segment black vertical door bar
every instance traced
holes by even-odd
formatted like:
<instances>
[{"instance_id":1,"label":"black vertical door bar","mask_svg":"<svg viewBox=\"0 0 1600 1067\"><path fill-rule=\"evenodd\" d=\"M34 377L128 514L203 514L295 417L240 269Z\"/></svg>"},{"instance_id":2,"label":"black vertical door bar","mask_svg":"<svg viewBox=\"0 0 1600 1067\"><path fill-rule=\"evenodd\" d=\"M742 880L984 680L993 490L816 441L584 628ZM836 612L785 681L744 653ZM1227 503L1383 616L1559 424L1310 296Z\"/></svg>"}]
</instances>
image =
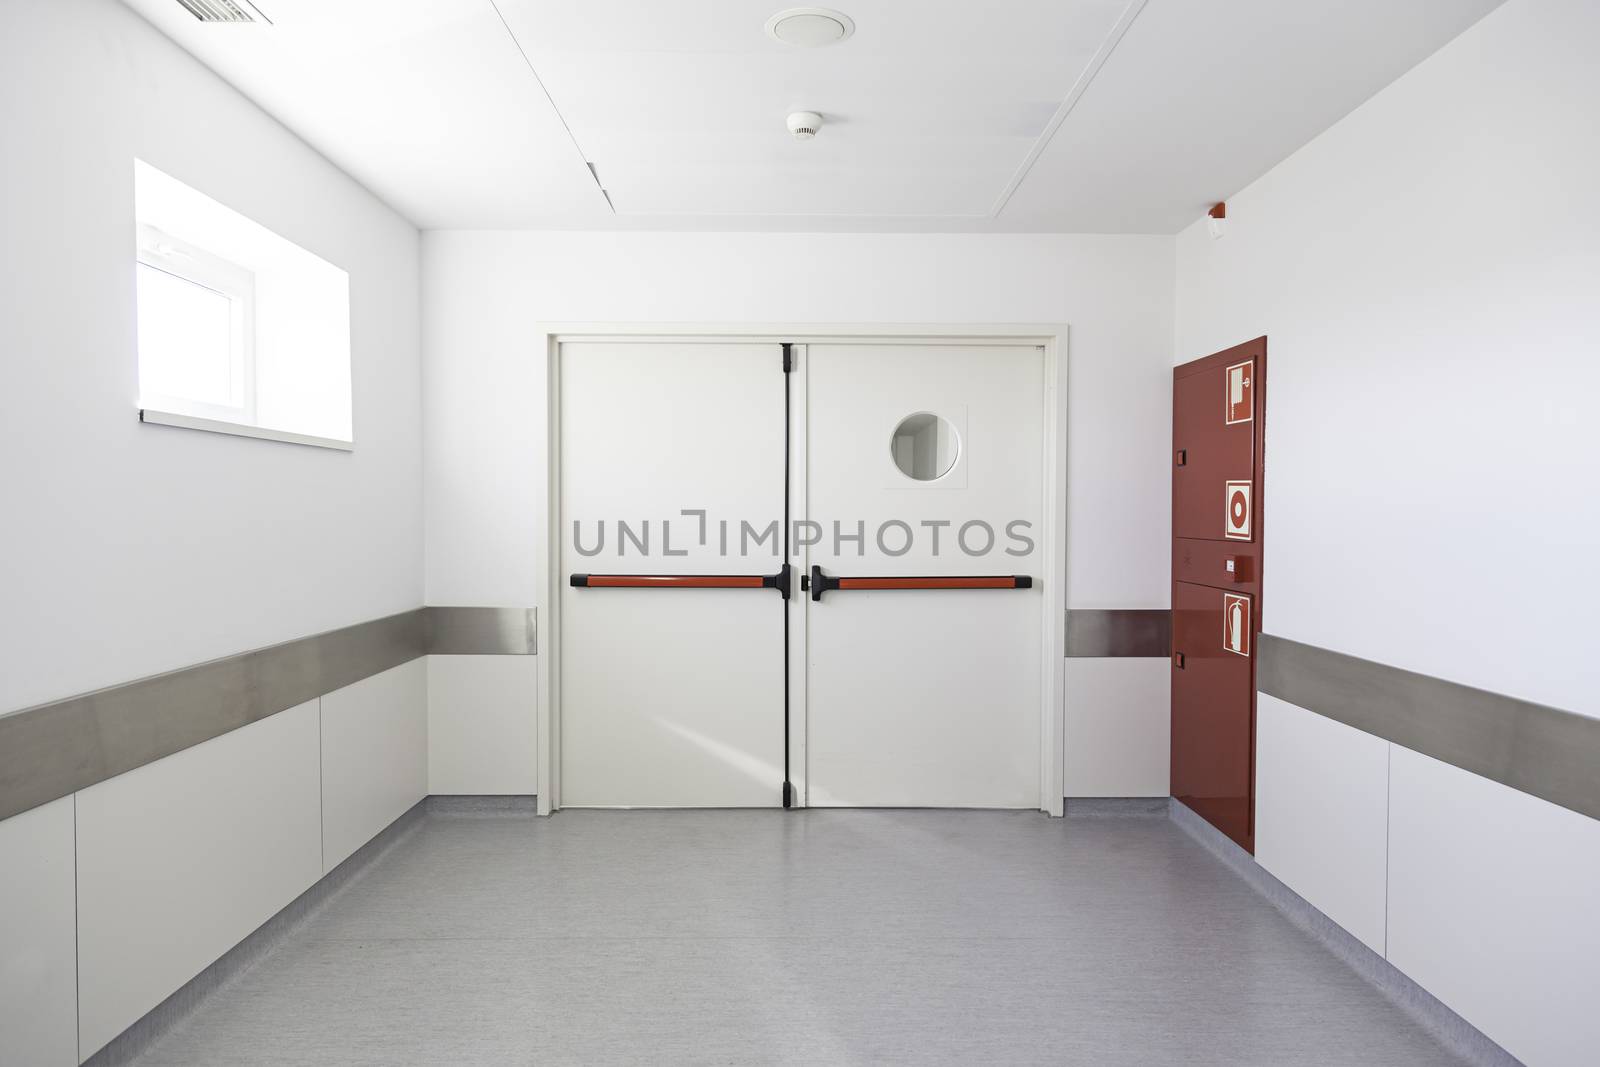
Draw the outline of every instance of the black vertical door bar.
<instances>
[{"instance_id":1,"label":"black vertical door bar","mask_svg":"<svg viewBox=\"0 0 1600 1067\"><path fill-rule=\"evenodd\" d=\"M790 382L793 368L792 347L790 343L782 343L782 362L785 409L785 439L783 485L784 506L782 535L781 539L783 556L780 572L786 575L790 573L791 499L791 472L792 395ZM791 717L790 638L790 615L789 592L786 587L782 604L783 616L783 649L784 705L783 728L784 763L781 799L783 808L790 809L793 803L793 788L790 775L790 721Z\"/></svg>"}]
</instances>

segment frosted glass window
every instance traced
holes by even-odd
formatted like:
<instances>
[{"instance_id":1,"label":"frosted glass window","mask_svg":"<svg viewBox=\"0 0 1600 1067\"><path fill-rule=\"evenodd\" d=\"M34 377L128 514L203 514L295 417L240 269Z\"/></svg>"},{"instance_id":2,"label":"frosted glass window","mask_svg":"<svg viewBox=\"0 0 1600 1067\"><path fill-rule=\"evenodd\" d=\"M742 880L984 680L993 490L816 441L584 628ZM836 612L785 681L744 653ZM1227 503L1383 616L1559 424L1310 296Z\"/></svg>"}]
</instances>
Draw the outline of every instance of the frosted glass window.
<instances>
[{"instance_id":1,"label":"frosted glass window","mask_svg":"<svg viewBox=\"0 0 1600 1067\"><path fill-rule=\"evenodd\" d=\"M141 399L144 406L195 407L200 414L250 416L252 395L247 378L248 342L244 326L250 315L248 292L227 293L148 262L140 262L137 267L138 331Z\"/></svg>"},{"instance_id":2,"label":"frosted glass window","mask_svg":"<svg viewBox=\"0 0 1600 1067\"><path fill-rule=\"evenodd\" d=\"M143 162L135 160L137 337L141 421L340 448L353 446L349 329L349 281L344 271L237 212Z\"/></svg>"}]
</instances>

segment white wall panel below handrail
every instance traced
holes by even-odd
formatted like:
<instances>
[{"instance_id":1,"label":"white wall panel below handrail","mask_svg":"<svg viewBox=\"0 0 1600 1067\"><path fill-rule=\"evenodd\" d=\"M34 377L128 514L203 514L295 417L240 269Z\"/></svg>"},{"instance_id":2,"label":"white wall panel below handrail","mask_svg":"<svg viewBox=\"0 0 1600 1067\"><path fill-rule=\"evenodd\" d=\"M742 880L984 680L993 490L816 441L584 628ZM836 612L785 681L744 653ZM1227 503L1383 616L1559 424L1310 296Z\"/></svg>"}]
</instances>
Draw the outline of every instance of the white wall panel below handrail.
<instances>
[{"instance_id":1,"label":"white wall panel below handrail","mask_svg":"<svg viewBox=\"0 0 1600 1067\"><path fill-rule=\"evenodd\" d=\"M79 1012L82 1054L91 1055L237 943L323 874L319 771L318 702L314 700L82 791L77 797Z\"/></svg>"}]
</instances>

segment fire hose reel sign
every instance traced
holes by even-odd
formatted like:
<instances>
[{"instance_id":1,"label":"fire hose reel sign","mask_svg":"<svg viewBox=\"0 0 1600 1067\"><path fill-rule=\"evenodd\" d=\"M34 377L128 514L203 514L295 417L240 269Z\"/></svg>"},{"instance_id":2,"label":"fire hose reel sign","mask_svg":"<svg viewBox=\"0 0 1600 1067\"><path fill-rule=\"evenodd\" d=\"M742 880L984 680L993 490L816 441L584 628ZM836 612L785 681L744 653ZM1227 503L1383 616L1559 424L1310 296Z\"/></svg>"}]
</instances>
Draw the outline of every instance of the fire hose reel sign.
<instances>
[{"instance_id":1,"label":"fire hose reel sign","mask_svg":"<svg viewBox=\"0 0 1600 1067\"><path fill-rule=\"evenodd\" d=\"M1253 380L1254 360L1248 360L1226 368L1225 424L1230 425L1253 421Z\"/></svg>"},{"instance_id":2,"label":"fire hose reel sign","mask_svg":"<svg viewBox=\"0 0 1600 1067\"><path fill-rule=\"evenodd\" d=\"M1225 482L1225 537L1229 539L1242 540L1250 540L1252 535L1252 483L1248 480L1239 480Z\"/></svg>"}]
</instances>

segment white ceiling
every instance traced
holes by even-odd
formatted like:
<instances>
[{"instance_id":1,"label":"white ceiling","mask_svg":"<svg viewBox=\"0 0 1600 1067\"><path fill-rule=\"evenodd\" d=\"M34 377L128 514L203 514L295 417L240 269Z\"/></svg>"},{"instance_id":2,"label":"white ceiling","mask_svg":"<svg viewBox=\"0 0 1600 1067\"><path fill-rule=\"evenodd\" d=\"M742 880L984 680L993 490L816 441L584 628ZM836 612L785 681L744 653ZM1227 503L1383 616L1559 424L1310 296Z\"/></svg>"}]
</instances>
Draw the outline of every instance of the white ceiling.
<instances>
[{"instance_id":1,"label":"white ceiling","mask_svg":"<svg viewBox=\"0 0 1600 1067\"><path fill-rule=\"evenodd\" d=\"M174 0L124 1L397 209L425 228L962 230L1172 233L1259 175L1502 2L1472 0L832 0L857 23L850 40L820 49L793 48L765 37L763 25L787 0L255 0L273 25L201 25ZM826 116L816 140L798 143L785 130L785 115L804 108Z\"/></svg>"},{"instance_id":2,"label":"white ceiling","mask_svg":"<svg viewBox=\"0 0 1600 1067\"><path fill-rule=\"evenodd\" d=\"M978 5L906 0L843 0L858 29L847 42L823 48L791 47L764 36L763 23L784 0L705 0L684 4L622 0L499 0L500 8L587 157L594 162L619 214L987 218L1061 101L1112 32L1130 0ZM820 111L826 124L815 141L797 142L786 132L784 117L795 109Z\"/></svg>"}]
</instances>

